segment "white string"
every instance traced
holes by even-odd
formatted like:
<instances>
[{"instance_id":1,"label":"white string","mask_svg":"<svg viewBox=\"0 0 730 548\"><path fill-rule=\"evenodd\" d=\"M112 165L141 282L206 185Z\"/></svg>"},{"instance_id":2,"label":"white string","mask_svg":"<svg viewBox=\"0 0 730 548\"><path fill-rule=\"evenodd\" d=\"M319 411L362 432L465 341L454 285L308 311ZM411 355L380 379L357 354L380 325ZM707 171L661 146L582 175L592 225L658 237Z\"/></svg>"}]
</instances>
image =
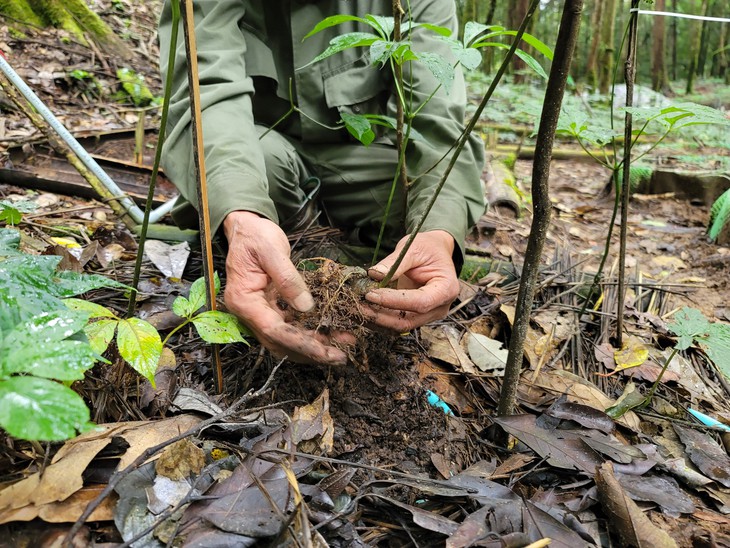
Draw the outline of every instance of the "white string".
<instances>
[{"instance_id":1,"label":"white string","mask_svg":"<svg viewBox=\"0 0 730 548\"><path fill-rule=\"evenodd\" d=\"M699 20L706 21L730 23L730 18L726 18L705 16L678 13L661 11L656 11L642 10L636 8L629 10L643 15L654 15Z\"/></svg>"}]
</instances>

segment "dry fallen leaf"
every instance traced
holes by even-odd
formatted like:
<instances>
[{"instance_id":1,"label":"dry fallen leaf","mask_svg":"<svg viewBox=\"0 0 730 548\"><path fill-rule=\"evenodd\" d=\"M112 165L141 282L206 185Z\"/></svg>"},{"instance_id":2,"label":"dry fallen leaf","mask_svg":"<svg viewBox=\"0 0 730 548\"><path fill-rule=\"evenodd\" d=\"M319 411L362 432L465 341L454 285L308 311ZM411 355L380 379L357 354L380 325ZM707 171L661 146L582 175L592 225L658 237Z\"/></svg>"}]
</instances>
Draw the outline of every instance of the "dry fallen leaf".
<instances>
[{"instance_id":1,"label":"dry fallen leaf","mask_svg":"<svg viewBox=\"0 0 730 548\"><path fill-rule=\"evenodd\" d=\"M302 407L296 408L292 416L291 435L292 440L303 452L312 453L319 449L327 453L333 449L334 424L329 412L329 392L326 387L318 398L312 404Z\"/></svg>"}]
</instances>

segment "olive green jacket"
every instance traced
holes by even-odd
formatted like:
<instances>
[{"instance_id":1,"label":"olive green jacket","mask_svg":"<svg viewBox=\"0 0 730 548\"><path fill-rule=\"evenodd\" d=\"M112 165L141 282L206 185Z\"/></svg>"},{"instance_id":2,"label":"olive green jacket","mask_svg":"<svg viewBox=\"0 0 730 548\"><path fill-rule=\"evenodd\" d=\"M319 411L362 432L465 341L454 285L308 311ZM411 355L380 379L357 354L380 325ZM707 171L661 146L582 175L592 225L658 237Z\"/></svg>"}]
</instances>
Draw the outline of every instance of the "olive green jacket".
<instances>
[{"instance_id":1,"label":"olive green jacket","mask_svg":"<svg viewBox=\"0 0 730 548\"><path fill-rule=\"evenodd\" d=\"M322 18L336 14L391 16L392 0L194 0L206 167L212 227L215 232L227 214L238 209L256 212L278 223L276 211L268 194L263 157L254 124L272 125L287 111L292 100L306 116L289 116L276 130L303 143L333 144L353 141L345 129L330 129L339 123L342 112L396 116L390 68L370 65L368 48L349 49L313 64L308 63L326 49L332 38L344 32L372 30L356 22L344 23L302 40ZM466 93L462 74L458 70L449 94L441 87L414 120L413 128L424 137L410 142L407 151L408 178L417 180L409 187L406 230L412 230L447 165L448 159L426 174L451 147L464 127ZM460 245L469 229L484 212L485 206L481 175L484 162L483 142L473 135L459 158L435 206L425 222L423 230L446 229ZM193 166L191 129L184 42L181 23L162 167L190 203L197 204ZM412 0L413 20L456 29L455 4L453 0ZM405 71L406 97L412 95L416 107L438 87L438 82L422 63L411 63L412 69ZM431 32L419 27L412 32L413 51L434 51L453 61L449 46ZM159 30L163 79L167 69L171 30L171 10L167 0L161 15ZM395 138L392 129L379 132L377 142L392 144Z\"/></svg>"}]
</instances>

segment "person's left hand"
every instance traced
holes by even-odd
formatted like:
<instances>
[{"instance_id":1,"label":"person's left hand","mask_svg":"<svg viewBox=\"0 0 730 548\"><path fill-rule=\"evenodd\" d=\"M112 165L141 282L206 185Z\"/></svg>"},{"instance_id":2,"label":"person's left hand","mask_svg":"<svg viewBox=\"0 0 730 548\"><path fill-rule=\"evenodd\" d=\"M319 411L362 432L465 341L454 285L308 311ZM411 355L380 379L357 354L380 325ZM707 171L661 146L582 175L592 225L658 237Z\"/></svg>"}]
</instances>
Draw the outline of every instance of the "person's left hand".
<instances>
[{"instance_id":1,"label":"person's left hand","mask_svg":"<svg viewBox=\"0 0 730 548\"><path fill-rule=\"evenodd\" d=\"M369 320L378 326L401 333L445 317L451 304L459 293L459 283L452 258L455 242L450 234L440 229L417 234L412 244L393 277L397 282L397 289L383 288L371 290L365 295L365 299L374 306L365 306L364 311ZM397 258L409 236L405 236L398 244L395 251L369 270L369 276L378 281L382 280Z\"/></svg>"}]
</instances>

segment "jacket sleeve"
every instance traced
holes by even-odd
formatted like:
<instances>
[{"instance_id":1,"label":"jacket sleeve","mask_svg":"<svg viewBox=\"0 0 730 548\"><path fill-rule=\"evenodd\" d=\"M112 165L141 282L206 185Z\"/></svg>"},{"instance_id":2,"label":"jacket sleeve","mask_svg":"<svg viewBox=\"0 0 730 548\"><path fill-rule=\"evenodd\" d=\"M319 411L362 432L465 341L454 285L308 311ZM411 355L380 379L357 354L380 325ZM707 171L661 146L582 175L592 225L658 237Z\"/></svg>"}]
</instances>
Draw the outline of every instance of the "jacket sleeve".
<instances>
[{"instance_id":1,"label":"jacket sleeve","mask_svg":"<svg viewBox=\"0 0 730 548\"><path fill-rule=\"evenodd\" d=\"M448 94L442 86L413 119L413 126L424 138L410 141L406 151L406 162L409 178L413 183L408 192L408 208L406 226L408 233L414 229L453 155L453 150L435 168L426 174L456 142L465 125L466 89L461 68L457 67L454 80ZM463 242L468 231L485 211L486 205L481 178L484 162L484 144L478 136L472 135L467 142L423 226L422 231L440 229L449 232L454 238L463 257ZM414 109L418 108L438 86L439 82L422 62L415 61L404 67L405 96L413 95ZM426 22L452 29L455 37L457 26L454 1L430 0L413 4L414 9L413 18L415 22ZM412 35L414 52L435 52L450 62L455 62L449 45L432 32L423 28L416 28ZM395 105L391 99L392 113Z\"/></svg>"},{"instance_id":2,"label":"jacket sleeve","mask_svg":"<svg viewBox=\"0 0 730 548\"><path fill-rule=\"evenodd\" d=\"M201 96L202 126L212 231L216 232L227 214L236 210L246 210L258 213L274 221L278 221L274 205L269 197L263 156L254 123L251 100L254 89L252 79L247 76L245 58L246 40L239 27L245 8L245 3L239 0L196 0L194 10ZM166 174L176 185L184 198L197 208L197 194L194 173L193 146L189 95L183 26L181 21L175 59L166 141L163 150L162 164ZM161 68L164 83L171 44L172 22L170 0L166 0L161 14L159 28Z\"/></svg>"}]
</instances>

